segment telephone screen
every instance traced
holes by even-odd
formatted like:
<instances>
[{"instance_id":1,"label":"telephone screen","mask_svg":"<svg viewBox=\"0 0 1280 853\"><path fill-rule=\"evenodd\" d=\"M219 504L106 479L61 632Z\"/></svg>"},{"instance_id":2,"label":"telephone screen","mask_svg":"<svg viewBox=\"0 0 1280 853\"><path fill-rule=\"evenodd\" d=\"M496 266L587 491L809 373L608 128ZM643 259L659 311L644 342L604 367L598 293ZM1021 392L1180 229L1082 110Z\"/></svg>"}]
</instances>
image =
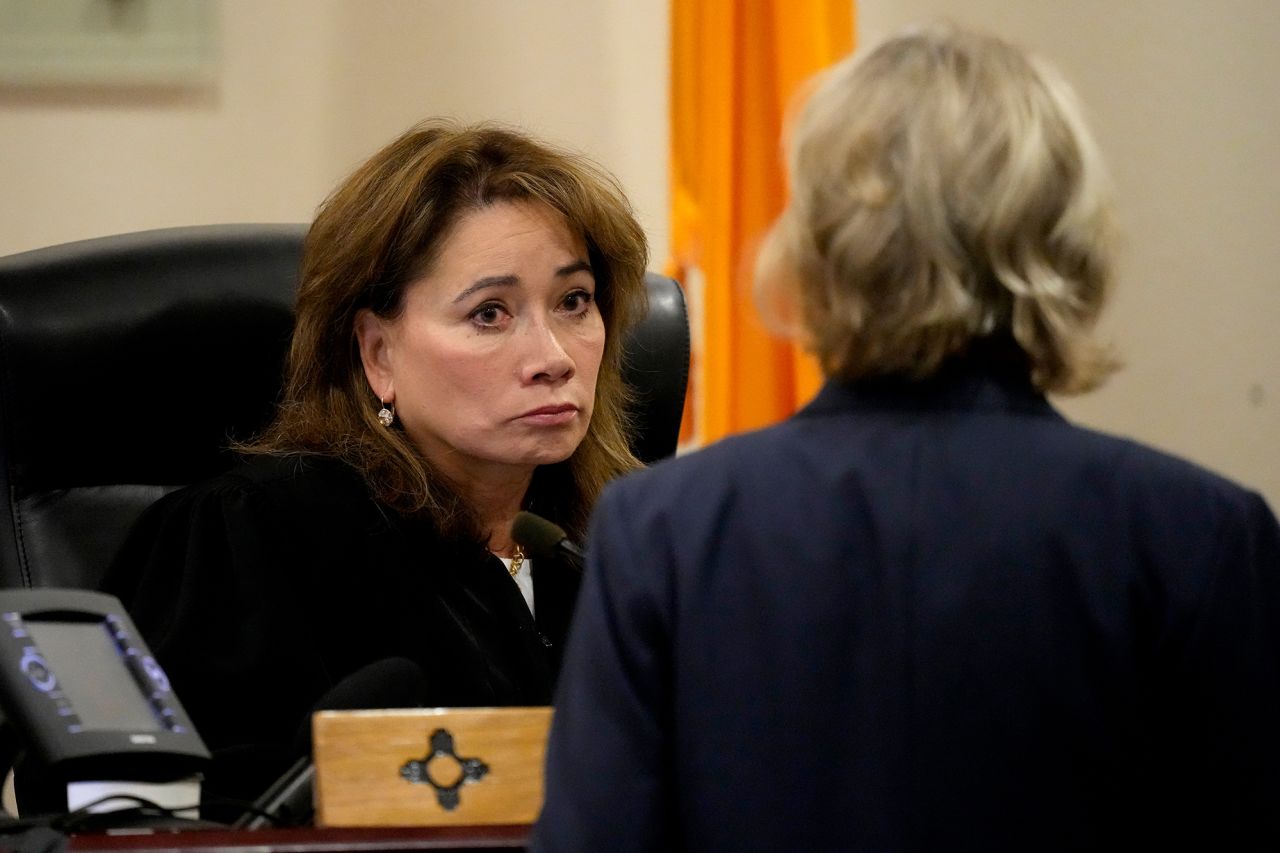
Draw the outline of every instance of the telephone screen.
<instances>
[{"instance_id":1,"label":"telephone screen","mask_svg":"<svg viewBox=\"0 0 1280 853\"><path fill-rule=\"evenodd\" d=\"M33 618L26 621L26 629L38 647L59 688L71 705L85 730L146 732L161 730L160 722L139 685L122 664L119 651L104 622L42 621Z\"/></svg>"}]
</instances>

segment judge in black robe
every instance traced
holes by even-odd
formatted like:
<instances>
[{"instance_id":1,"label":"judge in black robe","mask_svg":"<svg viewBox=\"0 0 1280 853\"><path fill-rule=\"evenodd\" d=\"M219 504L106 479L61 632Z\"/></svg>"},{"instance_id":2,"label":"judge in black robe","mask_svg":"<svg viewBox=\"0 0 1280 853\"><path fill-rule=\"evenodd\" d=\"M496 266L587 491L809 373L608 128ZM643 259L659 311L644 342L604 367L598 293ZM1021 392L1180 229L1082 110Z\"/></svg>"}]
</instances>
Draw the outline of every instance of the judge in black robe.
<instances>
[{"instance_id":1,"label":"judge in black robe","mask_svg":"<svg viewBox=\"0 0 1280 853\"><path fill-rule=\"evenodd\" d=\"M621 340L644 306L645 236L615 182L588 164L510 129L428 122L407 131L355 171L325 202L306 237L284 395L272 424L243 450L249 461L237 470L165 497L144 515L108 573L107 589L121 596L215 757L205 782L206 805L217 797L252 800L306 748L308 712L342 692L342 705L359 704L348 678L387 658L406 658L423 671L420 697L369 684L368 705L500 706L549 704L578 583L572 571L553 556L524 554L511 535L517 513L533 509L581 540L594 499L608 480L640 465L630 449L621 366ZM520 585L532 576L531 603Z\"/></svg>"},{"instance_id":2,"label":"judge in black robe","mask_svg":"<svg viewBox=\"0 0 1280 853\"><path fill-rule=\"evenodd\" d=\"M478 543L443 537L428 519L404 517L376 501L359 473L336 459L257 457L229 473L162 498L141 519L109 571L105 589L120 596L169 677L175 691L215 758L204 785L212 797L252 801L307 747L309 711L325 694L363 666L394 657L407 658L422 668L423 685L379 685L378 694L433 707L549 705L578 584L577 569L550 557L529 558L534 584L533 614L500 560Z\"/></svg>"}]
</instances>

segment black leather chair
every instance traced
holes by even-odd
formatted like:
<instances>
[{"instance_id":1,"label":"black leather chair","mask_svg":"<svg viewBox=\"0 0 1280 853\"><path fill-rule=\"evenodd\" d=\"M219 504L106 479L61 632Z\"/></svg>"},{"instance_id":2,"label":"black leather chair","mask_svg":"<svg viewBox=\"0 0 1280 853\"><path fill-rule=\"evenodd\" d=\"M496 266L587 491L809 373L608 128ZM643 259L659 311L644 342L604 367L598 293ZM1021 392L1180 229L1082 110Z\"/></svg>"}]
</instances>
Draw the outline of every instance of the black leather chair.
<instances>
[{"instance_id":1,"label":"black leather chair","mask_svg":"<svg viewBox=\"0 0 1280 853\"><path fill-rule=\"evenodd\" d=\"M165 229L77 242L0 258L0 502L8 512L0 522L0 587L95 587L127 531L145 507L167 491L216 474L233 463L229 442L250 437L265 425L277 397L292 321L292 304L305 225L232 225ZM673 279L649 275L650 312L625 343L625 378L636 391L636 453L648 463L674 453L687 382L689 335L684 295Z\"/></svg>"}]
</instances>

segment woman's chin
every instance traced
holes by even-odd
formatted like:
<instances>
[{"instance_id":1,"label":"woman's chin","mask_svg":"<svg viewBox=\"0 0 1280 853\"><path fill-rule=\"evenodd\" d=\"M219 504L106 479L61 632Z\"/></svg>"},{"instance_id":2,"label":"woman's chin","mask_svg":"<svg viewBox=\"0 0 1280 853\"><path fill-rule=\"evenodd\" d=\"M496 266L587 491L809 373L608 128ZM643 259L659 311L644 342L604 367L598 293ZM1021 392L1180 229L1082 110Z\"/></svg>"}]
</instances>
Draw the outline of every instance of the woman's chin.
<instances>
[{"instance_id":1,"label":"woman's chin","mask_svg":"<svg viewBox=\"0 0 1280 853\"><path fill-rule=\"evenodd\" d=\"M530 447L524 452L518 453L512 461L532 465L548 465L562 462L570 458L581 443L582 437L572 438L566 436L563 440L555 441L544 440L537 445Z\"/></svg>"}]
</instances>

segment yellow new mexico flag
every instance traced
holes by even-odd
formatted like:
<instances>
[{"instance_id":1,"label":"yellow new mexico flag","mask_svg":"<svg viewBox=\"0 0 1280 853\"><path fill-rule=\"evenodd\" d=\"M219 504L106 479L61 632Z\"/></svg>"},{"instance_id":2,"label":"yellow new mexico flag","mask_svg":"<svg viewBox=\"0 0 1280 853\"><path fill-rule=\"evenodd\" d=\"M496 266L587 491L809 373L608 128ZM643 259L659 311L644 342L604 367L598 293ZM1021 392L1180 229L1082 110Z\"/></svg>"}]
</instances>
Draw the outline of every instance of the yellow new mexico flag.
<instances>
[{"instance_id":1,"label":"yellow new mexico flag","mask_svg":"<svg viewBox=\"0 0 1280 853\"><path fill-rule=\"evenodd\" d=\"M854 35L854 0L672 0L671 93L672 256L667 270L685 285L693 323L694 357L682 444L694 447L732 433L773 423L791 414L814 393L821 379L815 362L790 344L770 337L756 316L751 296L751 271L755 246L785 204L785 180L780 141L784 113L801 83L852 50Z\"/></svg>"}]
</instances>

